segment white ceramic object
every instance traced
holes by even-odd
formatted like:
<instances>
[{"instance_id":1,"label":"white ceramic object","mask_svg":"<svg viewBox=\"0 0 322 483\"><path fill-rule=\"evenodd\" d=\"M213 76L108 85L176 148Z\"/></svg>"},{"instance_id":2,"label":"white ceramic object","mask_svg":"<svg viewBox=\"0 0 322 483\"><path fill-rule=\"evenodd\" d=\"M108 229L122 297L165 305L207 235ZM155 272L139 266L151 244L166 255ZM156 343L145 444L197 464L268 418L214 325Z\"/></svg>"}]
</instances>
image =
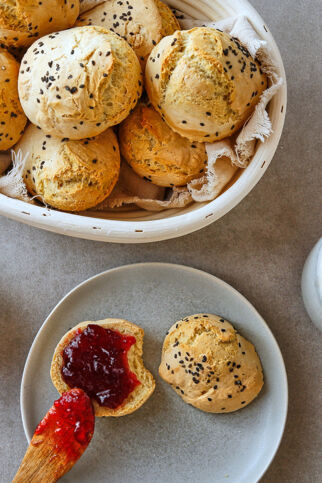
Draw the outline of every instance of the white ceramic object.
<instances>
[{"instance_id":1,"label":"white ceramic object","mask_svg":"<svg viewBox=\"0 0 322 483\"><path fill-rule=\"evenodd\" d=\"M53 310L37 334L26 361L21 388L21 412L26 435L29 441L36 426L58 395L50 380L49 371L55 346L66 331L81 321L116 317L125 318L138 324L145 330L144 349L144 362L156 379L156 390L149 400L136 412L126 417L97 419L94 437L87 452L63 481L73 483L133 482L168 482L255 483L260 479L275 455L283 433L287 412L287 380L282 355L270 330L262 318L250 303L232 287L210 274L191 268L177 265L157 263L145 263L119 267L100 274L84 282L69 293ZM202 412L185 403L158 375L162 344L167 330L177 320L187 315L201 312L216 313L231 321L241 334L254 343L262 362L265 382L261 393L250 405L234 413L216 415Z\"/></svg>"},{"instance_id":2,"label":"white ceramic object","mask_svg":"<svg viewBox=\"0 0 322 483\"><path fill-rule=\"evenodd\" d=\"M303 270L301 283L303 300L307 312L313 323L322 331L322 236L313 248L308 257L305 263Z\"/></svg>"},{"instance_id":3,"label":"white ceramic object","mask_svg":"<svg viewBox=\"0 0 322 483\"><path fill-rule=\"evenodd\" d=\"M271 161L278 145L284 123L286 109L287 93L285 73L280 53L271 33L263 20L247 0L168 0L170 5L181 10L195 18L207 18L213 20L239 15L246 15L260 36L267 41L273 55L284 79L284 84L269 104L269 114L272 122L273 132L269 139L262 143L258 143L257 149L252 161L239 178L231 187L216 199L210 202L196 203L182 209L167 210L157 213L138 209L134 211L125 210L108 214L93 213L93 217L70 214L32 205L0 195L0 214L25 223L54 232L76 237L102 241L130 243L138 243L158 241L177 237L190 233L208 225L224 215L239 203L252 189L263 175Z\"/></svg>"}]
</instances>

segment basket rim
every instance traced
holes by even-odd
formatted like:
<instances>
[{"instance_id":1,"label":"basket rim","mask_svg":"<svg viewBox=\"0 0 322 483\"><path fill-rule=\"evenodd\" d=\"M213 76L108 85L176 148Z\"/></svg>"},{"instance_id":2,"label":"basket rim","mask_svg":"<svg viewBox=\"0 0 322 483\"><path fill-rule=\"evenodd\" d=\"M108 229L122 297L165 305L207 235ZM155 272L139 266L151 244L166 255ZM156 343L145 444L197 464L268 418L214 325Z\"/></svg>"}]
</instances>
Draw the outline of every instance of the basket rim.
<instances>
[{"instance_id":1,"label":"basket rim","mask_svg":"<svg viewBox=\"0 0 322 483\"><path fill-rule=\"evenodd\" d=\"M0 215L49 231L70 236L100 241L105 241L119 243L142 243L160 241L182 236L200 229L212 223L223 216L245 198L263 176L275 153L282 133L286 114L287 96L287 87L285 71L281 55L274 39L262 18L247 0L225 0L225 9L232 13L241 12L247 16L259 34L267 41L277 63L284 81L282 86L271 102L275 103L274 113L278 114L274 131L266 141L259 146L250 164L235 183L226 191L213 201L201 203L192 212L173 214L175 210L167 210L172 215L161 219L139 221L106 219L63 212L48 208L30 204L0 194ZM183 8L187 11L195 9L196 5L210 17L214 15L214 0L170 0L169 3L176 8ZM220 7L220 0L216 2Z\"/></svg>"}]
</instances>

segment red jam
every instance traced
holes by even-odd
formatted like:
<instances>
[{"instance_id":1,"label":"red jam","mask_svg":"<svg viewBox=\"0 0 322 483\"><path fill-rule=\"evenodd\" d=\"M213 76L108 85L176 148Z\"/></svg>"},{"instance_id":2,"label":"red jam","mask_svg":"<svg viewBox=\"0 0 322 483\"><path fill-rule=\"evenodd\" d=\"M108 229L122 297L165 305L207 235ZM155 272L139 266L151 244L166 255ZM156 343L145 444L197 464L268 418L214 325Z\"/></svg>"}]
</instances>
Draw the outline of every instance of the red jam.
<instances>
[{"instance_id":1,"label":"red jam","mask_svg":"<svg viewBox=\"0 0 322 483\"><path fill-rule=\"evenodd\" d=\"M91 400L81 389L75 389L66 392L57 400L37 427L34 435L36 445L43 443L35 437L47 433L47 437L46 442L49 443L49 439L53 446L53 453L65 456L67 461L75 461L80 457L87 447L94 433L95 418Z\"/></svg>"},{"instance_id":2,"label":"red jam","mask_svg":"<svg viewBox=\"0 0 322 483\"><path fill-rule=\"evenodd\" d=\"M114 409L119 408L129 395L140 383L135 374L130 371L127 357L127 353L130 348L136 341L135 337L122 334L116 330L106 329L99 325L93 324L89 324L84 330L79 329L71 341L62 353L64 364L62 368L62 376L64 380L69 387L81 387L89 396L97 401L99 405Z\"/></svg>"}]
</instances>

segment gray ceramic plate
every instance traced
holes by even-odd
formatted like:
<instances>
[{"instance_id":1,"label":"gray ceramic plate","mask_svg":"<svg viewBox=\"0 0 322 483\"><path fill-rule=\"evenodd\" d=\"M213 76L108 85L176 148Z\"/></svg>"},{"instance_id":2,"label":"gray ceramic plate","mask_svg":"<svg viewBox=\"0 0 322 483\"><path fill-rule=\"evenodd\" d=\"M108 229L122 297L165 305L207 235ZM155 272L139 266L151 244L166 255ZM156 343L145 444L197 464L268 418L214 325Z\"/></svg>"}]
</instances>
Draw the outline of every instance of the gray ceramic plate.
<instances>
[{"instance_id":1,"label":"gray ceramic plate","mask_svg":"<svg viewBox=\"0 0 322 483\"><path fill-rule=\"evenodd\" d=\"M142 326L145 330L144 361L156 378L157 384L154 394L141 409L131 415L119 418L97 419L94 438L88 450L74 468L64 478L65 482L90 483L113 482L217 482L250 483L258 481L272 460L282 437L287 411L287 380L283 360L277 344L267 325L250 303L233 288L215 277L204 272L187 267L169 264L147 263L120 267L100 274L79 285L62 300L45 321L33 343L26 363L21 390L21 411L26 437L30 439L37 424L58 396L49 376L50 363L55 346L63 334L71 327L84 320L96 320L108 317L125 318ZM168 328L181 317L202 312L219 314L230 320L241 333L255 344L263 365L265 384L260 396L249 406L235 413L218 415L204 413L184 403L158 375L162 342Z\"/></svg>"}]
</instances>

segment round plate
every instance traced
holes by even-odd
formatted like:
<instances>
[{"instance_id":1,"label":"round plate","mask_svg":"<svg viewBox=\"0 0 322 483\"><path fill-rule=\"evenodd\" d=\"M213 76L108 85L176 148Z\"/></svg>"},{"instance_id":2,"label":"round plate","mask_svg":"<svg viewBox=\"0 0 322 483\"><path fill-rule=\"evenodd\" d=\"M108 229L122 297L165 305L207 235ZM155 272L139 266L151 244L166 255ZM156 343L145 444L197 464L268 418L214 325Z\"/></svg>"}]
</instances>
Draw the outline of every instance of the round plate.
<instances>
[{"instance_id":1,"label":"round plate","mask_svg":"<svg viewBox=\"0 0 322 483\"><path fill-rule=\"evenodd\" d=\"M256 482L263 474L275 455L283 433L287 412L287 378L280 350L268 326L250 303L232 287L210 274L184 266L159 263L146 263L125 266L106 271L82 283L68 294L51 313L39 331L30 350L23 375L21 391L21 412L26 435L29 441L36 426L58 396L49 376L51 360L56 344L68 329L85 320L97 320L109 317L125 318L138 324L145 329L144 354L145 365L153 372L157 382L154 394L139 410L128 416L117 418L97 419L94 438L86 453L65 478L65 482L90 483L111 482L140 482L144 481L167 482ZM162 343L168 328L177 320L192 313L216 313L231 321L241 334L254 343L263 365L265 384L258 398L248 406L234 413L217 415L202 412L185 403L158 375Z\"/></svg>"}]
</instances>

